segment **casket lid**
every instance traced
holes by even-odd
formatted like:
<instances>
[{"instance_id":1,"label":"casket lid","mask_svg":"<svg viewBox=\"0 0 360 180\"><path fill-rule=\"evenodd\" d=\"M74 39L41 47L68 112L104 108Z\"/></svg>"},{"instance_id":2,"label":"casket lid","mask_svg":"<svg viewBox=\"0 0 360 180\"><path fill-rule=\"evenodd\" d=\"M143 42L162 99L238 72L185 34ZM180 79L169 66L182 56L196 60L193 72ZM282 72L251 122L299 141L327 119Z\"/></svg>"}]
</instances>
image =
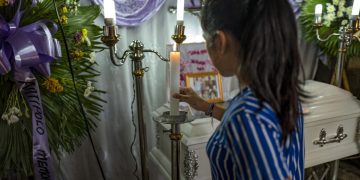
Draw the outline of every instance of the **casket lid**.
<instances>
[{"instance_id":1,"label":"casket lid","mask_svg":"<svg viewBox=\"0 0 360 180\"><path fill-rule=\"evenodd\" d=\"M341 118L347 116L358 115L360 112L360 108L359 101L351 93L347 91L332 85L319 82L311 80L307 80L305 84L304 89L310 97L310 98L304 100L302 104L304 109L305 116L304 117L305 123L308 123L316 121L325 120L333 118Z\"/></svg>"}]
</instances>

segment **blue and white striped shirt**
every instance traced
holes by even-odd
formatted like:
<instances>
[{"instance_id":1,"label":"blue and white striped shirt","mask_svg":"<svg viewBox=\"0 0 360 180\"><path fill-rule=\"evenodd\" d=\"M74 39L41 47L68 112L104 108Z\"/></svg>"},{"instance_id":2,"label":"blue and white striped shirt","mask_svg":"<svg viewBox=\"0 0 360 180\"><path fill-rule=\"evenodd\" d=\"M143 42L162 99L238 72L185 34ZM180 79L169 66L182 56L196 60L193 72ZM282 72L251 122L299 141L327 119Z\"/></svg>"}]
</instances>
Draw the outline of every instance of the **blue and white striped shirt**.
<instances>
[{"instance_id":1,"label":"blue and white striped shirt","mask_svg":"<svg viewBox=\"0 0 360 180\"><path fill-rule=\"evenodd\" d=\"M249 88L245 88L242 92L233 99L225 113L220 124L210 138L207 145L207 152L210 162L212 177L217 180L231 180L244 179L248 180L257 179L283 180L289 177L293 180L300 180L304 179L304 150L303 127L303 118L300 114L298 121L297 126L295 131L288 135L285 144L282 144L282 130L276 114L270 106L264 102L263 108L259 111L260 102L253 94Z\"/></svg>"}]
</instances>

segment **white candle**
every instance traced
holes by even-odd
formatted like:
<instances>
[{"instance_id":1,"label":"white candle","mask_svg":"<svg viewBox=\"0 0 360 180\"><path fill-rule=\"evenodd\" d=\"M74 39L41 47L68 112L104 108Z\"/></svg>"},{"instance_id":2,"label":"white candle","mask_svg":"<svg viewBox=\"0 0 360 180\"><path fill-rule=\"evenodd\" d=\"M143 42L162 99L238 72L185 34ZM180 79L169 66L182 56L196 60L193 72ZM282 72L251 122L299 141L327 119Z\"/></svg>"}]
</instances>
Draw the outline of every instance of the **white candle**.
<instances>
[{"instance_id":1,"label":"white candle","mask_svg":"<svg viewBox=\"0 0 360 180\"><path fill-rule=\"evenodd\" d=\"M317 16L321 16L322 12L322 8L323 8L322 4L317 4L315 7L315 15Z\"/></svg>"},{"instance_id":2,"label":"white candle","mask_svg":"<svg viewBox=\"0 0 360 180\"><path fill-rule=\"evenodd\" d=\"M320 24L321 23L322 9L323 8L322 4L317 4L315 7L315 22L316 24Z\"/></svg>"},{"instance_id":3,"label":"white candle","mask_svg":"<svg viewBox=\"0 0 360 180\"><path fill-rule=\"evenodd\" d=\"M175 93L179 93L179 89L180 63L180 52L176 52L172 51L174 52L170 52L170 96L171 94L170 101L170 115L179 115L179 100L173 98L172 95Z\"/></svg>"},{"instance_id":4,"label":"white candle","mask_svg":"<svg viewBox=\"0 0 360 180\"><path fill-rule=\"evenodd\" d=\"M107 19L113 22L114 24L116 17L115 5L114 0L104 0L103 7L105 22L106 20Z\"/></svg>"},{"instance_id":5,"label":"white candle","mask_svg":"<svg viewBox=\"0 0 360 180\"><path fill-rule=\"evenodd\" d=\"M359 15L360 5L360 0L354 0L352 10L352 16L358 16Z\"/></svg>"},{"instance_id":6,"label":"white candle","mask_svg":"<svg viewBox=\"0 0 360 180\"><path fill-rule=\"evenodd\" d=\"M184 20L184 0L177 0L177 24L183 24Z\"/></svg>"}]
</instances>

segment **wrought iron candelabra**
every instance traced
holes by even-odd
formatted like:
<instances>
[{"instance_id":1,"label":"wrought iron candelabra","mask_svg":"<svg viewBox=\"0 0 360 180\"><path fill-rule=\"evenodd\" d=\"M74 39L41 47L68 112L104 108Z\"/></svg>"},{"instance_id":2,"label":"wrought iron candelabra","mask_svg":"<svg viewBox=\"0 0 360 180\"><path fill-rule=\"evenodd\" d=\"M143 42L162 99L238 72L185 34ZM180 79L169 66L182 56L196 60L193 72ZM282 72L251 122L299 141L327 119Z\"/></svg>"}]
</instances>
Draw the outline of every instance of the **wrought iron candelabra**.
<instances>
[{"instance_id":1,"label":"wrought iron candelabra","mask_svg":"<svg viewBox=\"0 0 360 180\"><path fill-rule=\"evenodd\" d=\"M129 49L125 50L122 56L120 57L117 55L116 44L119 40L119 38L117 26L114 26L113 19L109 18L105 18L105 25L103 28L103 35L101 39L104 44L108 46L110 54L110 58L113 65L118 66L122 66L125 62L128 56L131 59L134 66L133 76L135 77L136 96L139 132L140 152L141 162L142 180L149 180L149 175L147 167L147 153L146 128L146 124L144 120L143 111L143 93L142 80L147 68L143 68L142 61L145 57L144 53L153 53L157 55L162 61L169 61L169 60L160 55L158 52L150 49L144 49L144 45L141 41L135 40L130 44Z\"/></svg>"},{"instance_id":2,"label":"wrought iron candelabra","mask_svg":"<svg viewBox=\"0 0 360 180\"><path fill-rule=\"evenodd\" d=\"M352 44L353 40L357 40L360 41L359 26L359 20L358 16L353 16L350 18L350 22L348 25L342 26L340 27L339 32L340 33L335 33L331 34L325 38L321 38L320 35L319 30L322 26L323 25L321 21L321 15L316 15L315 17L315 21L314 26L316 30L316 35L318 40L322 42L328 41L331 37L336 36L338 36L339 43L338 48L339 46L337 57L337 62L335 70L335 80L331 83L339 87L341 87L342 83L342 79L348 80L347 79L347 75L343 72L344 68L344 62L346 58L346 54L347 50L350 46ZM348 86L347 83L346 86ZM348 87L345 88L348 89Z\"/></svg>"}]
</instances>

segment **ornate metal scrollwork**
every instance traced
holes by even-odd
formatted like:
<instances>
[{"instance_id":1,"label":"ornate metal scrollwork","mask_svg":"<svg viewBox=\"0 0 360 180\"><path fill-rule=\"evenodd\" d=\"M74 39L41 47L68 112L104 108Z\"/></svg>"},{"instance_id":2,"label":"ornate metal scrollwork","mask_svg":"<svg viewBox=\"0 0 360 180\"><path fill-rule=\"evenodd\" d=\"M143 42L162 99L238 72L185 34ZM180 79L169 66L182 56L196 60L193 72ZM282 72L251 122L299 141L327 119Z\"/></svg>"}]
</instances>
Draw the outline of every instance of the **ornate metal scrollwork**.
<instances>
[{"instance_id":1,"label":"ornate metal scrollwork","mask_svg":"<svg viewBox=\"0 0 360 180\"><path fill-rule=\"evenodd\" d=\"M194 150L188 150L185 152L184 165L184 171L185 179L188 180L194 180L194 179L198 174L199 163L198 162L199 157Z\"/></svg>"}]
</instances>

